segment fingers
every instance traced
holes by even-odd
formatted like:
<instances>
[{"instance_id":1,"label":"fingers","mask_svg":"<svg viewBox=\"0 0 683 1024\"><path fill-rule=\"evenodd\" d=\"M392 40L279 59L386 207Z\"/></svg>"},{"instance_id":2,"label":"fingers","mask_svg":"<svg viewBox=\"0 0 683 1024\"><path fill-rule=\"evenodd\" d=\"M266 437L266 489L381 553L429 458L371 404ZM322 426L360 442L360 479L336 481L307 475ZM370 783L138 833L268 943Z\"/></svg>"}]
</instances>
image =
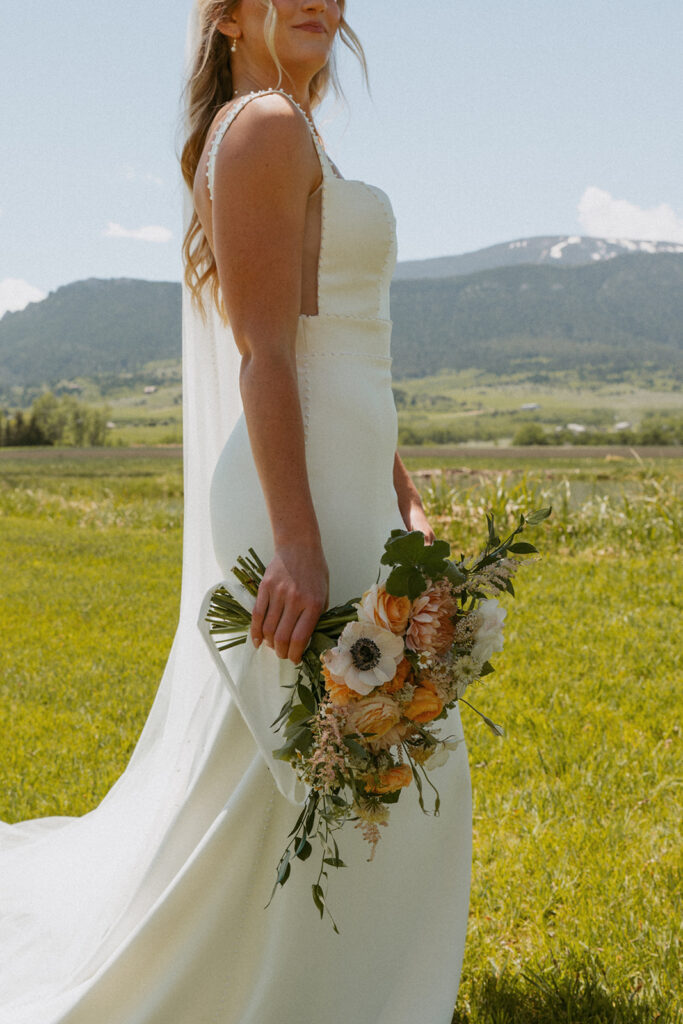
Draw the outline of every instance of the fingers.
<instances>
[{"instance_id":1,"label":"fingers","mask_svg":"<svg viewBox=\"0 0 683 1024\"><path fill-rule=\"evenodd\" d=\"M251 616L251 636L253 644L257 649L265 637L263 628L265 617L269 609L270 596L267 587L262 580L258 590L256 601Z\"/></svg>"},{"instance_id":2,"label":"fingers","mask_svg":"<svg viewBox=\"0 0 683 1024\"><path fill-rule=\"evenodd\" d=\"M291 634L287 656L295 664L299 663L308 644L323 609L319 609L317 608L307 608L302 611Z\"/></svg>"}]
</instances>

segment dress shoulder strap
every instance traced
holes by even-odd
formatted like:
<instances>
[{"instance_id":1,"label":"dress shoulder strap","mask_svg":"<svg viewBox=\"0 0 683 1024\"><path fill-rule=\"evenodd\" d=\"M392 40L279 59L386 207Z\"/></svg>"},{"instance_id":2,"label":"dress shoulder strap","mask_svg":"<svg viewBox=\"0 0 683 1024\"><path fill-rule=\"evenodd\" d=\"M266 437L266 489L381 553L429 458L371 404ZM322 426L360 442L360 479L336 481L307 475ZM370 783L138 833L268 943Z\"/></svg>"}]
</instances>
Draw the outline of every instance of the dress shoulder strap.
<instances>
[{"instance_id":1,"label":"dress shoulder strap","mask_svg":"<svg viewBox=\"0 0 683 1024\"><path fill-rule=\"evenodd\" d=\"M219 146L227 130L239 112L252 100L260 96L275 93L279 93L285 96L300 112L307 122L320 159L323 176L331 168L313 121L293 97L283 89L273 88L249 93L240 99L220 122L215 131L208 154L207 167L207 178L210 197L213 199L216 154Z\"/></svg>"}]
</instances>

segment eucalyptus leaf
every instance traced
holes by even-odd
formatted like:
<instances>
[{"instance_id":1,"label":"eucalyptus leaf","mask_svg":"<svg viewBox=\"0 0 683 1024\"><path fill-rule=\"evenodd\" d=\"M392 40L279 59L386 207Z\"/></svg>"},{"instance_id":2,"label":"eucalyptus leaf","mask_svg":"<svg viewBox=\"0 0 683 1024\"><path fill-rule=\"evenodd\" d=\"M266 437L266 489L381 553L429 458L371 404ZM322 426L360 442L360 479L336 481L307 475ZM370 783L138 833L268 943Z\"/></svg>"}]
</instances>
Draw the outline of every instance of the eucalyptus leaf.
<instances>
[{"instance_id":1,"label":"eucalyptus leaf","mask_svg":"<svg viewBox=\"0 0 683 1024\"><path fill-rule=\"evenodd\" d=\"M284 884L289 873L289 862L291 855L291 850L287 850L280 862L278 867L277 880L280 884Z\"/></svg>"},{"instance_id":2,"label":"eucalyptus leaf","mask_svg":"<svg viewBox=\"0 0 683 1024\"><path fill-rule=\"evenodd\" d=\"M301 702L301 703L306 710L311 713L316 713L317 707L314 696L309 689L301 683L297 683L297 693Z\"/></svg>"},{"instance_id":3,"label":"eucalyptus leaf","mask_svg":"<svg viewBox=\"0 0 683 1024\"><path fill-rule=\"evenodd\" d=\"M297 845L295 849L295 856L302 860L307 860L312 851L312 846L305 837L302 837Z\"/></svg>"},{"instance_id":4,"label":"eucalyptus leaf","mask_svg":"<svg viewBox=\"0 0 683 1024\"><path fill-rule=\"evenodd\" d=\"M320 912L321 920L324 914L324 896L322 888L318 883L312 883L312 889L313 899L316 906Z\"/></svg>"},{"instance_id":5,"label":"eucalyptus leaf","mask_svg":"<svg viewBox=\"0 0 683 1024\"><path fill-rule=\"evenodd\" d=\"M536 525L548 517L552 511L552 506L548 506L534 511L526 517L526 523L529 525Z\"/></svg>"},{"instance_id":6,"label":"eucalyptus leaf","mask_svg":"<svg viewBox=\"0 0 683 1024\"><path fill-rule=\"evenodd\" d=\"M538 553L536 546L524 541L509 544L508 550L513 553L517 554Z\"/></svg>"},{"instance_id":7,"label":"eucalyptus leaf","mask_svg":"<svg viewBox=\"0 0 683 1024\"><path fill-rule=\"evenodd\" d=\"M287 724L296 724L297 726L304 722L309 720L311 716L311 712L302 704L294 707L290 712Z\"/></svg>"},{"instance_id":8,"label":"eucalyptus leaf","mask_svg":"<svg viewBox=\"0 0 683 1024\"><path fill-rule=\"evenodd\" d=\"M326 857L322 860L326 863L330 865L338 868L348 866L338 857Z\"/></svg>"}]
</instances>

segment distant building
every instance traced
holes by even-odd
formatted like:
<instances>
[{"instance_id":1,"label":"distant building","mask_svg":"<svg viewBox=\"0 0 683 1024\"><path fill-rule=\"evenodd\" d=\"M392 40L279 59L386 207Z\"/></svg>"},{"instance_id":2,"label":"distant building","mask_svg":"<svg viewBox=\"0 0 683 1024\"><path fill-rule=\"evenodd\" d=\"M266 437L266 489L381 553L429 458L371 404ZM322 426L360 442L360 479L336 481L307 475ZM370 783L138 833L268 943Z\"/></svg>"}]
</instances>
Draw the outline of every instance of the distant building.
<instances>
[{"instance_id":1,"label":"distant building","mask_svg":"<svg viewBox=\"0 0 683 1024\"><path fill-rule=\"evenodd\" d=\"M582 433L586 431L586 426L581 424L575 423L569 423L566 425L566 429L573 433L578 434Z\"/></svg>"},{"instance_id":2,"label":"distant building","mask_svg":"<svg viewBox=\"0 0 683 1024\"><path fill-rule=\"evenodd\" d=\"M540 408L540 403L532 402L528 402L530 403L525 403L520 406L520 410L529 411L535 410Z\"/></svg>"},{"instance_id":3,"label":"distant building","mask_svg":"<svg viewBox=\"0 0 683 1024\"><path fill-rule=\"evenodd\" d=\"M144 387L144 394L154 394L157 390L157 386L151 385L149 385Z\"/></svg>"},{"instance_id":4,"label":"distant building","mask_svg":"<svg viewBox=\"0 0 683 1024\"><path fill-rule=\"evenodd\" d=\"M632 425L629 421L620 421L614 424L614 429L618 431L630 429Z\"/></svg>"}]
</instances>

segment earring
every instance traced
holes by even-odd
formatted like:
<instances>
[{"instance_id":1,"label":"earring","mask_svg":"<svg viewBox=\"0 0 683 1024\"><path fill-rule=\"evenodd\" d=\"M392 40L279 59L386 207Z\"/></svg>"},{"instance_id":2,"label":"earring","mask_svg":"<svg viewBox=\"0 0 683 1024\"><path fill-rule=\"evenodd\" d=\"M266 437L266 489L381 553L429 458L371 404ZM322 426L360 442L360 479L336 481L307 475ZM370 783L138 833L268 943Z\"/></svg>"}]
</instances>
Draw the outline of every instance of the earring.
<instances>
[{"instance_id":1,"label":"earring","mask_svg":"<svg viewBox=\"0 0 683 1024\"><path fill-rule=\"evenodd\" d=\"M237 41L236 37L233 37L232 42L230 48L231 53L235 53L237 49Z\"/></svg>"}]
</instances>

